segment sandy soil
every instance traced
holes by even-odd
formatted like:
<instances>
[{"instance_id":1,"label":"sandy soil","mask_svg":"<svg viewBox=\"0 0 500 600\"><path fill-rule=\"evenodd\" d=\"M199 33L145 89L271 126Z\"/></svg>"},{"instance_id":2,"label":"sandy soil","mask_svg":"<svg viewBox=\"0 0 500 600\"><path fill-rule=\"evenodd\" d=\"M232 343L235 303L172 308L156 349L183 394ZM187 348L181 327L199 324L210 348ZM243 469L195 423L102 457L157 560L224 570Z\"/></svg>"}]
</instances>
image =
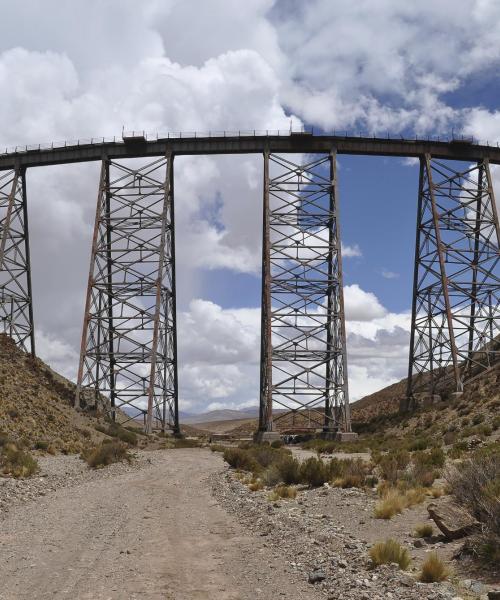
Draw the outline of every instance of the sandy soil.
<instances>
[{"instance_id":1,"label":"sandy soil","mask_svg":"<svg viewBox=\"0 0 500 600\"><path fill-rule=\"evenodd\" d=\"M155 453L151 465L141 469L81 483L75 486L58 489L36 500L13 506L0 522L0 600L34 599L119 599L226 600L285 597L290 600L321 597L309 584L285 571L283 559L266 547L265 539L245 529L216 502L211 494L209 478L225 468L219 457L205 450L187 449Z\"/></svg>"}]
</instances>

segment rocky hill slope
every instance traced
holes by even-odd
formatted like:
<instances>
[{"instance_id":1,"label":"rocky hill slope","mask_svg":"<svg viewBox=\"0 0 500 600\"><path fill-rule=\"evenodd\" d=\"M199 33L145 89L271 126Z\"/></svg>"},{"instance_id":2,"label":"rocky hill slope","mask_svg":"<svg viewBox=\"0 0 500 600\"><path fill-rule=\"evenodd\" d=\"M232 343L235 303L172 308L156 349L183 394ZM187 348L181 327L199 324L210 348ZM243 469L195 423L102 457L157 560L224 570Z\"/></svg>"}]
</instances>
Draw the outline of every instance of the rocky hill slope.
<instances>
[{"instance_id":1,"label":"rocky hill slope","mask_svg":"<svg viewBox=\"0 0 500 600\"><path fill-rule=\"evenodd\" d=\"M4 334L0 334L0 431L13 440L23 442L23 446L58 452L71 453L80 451L91 442L98 442L105 436L94 428L100 422L95 416L75 410L72 406L76 387L72 383L56 373L42 361L27 354L18 348L11 338Z\"/></svg>"}]
</instances>

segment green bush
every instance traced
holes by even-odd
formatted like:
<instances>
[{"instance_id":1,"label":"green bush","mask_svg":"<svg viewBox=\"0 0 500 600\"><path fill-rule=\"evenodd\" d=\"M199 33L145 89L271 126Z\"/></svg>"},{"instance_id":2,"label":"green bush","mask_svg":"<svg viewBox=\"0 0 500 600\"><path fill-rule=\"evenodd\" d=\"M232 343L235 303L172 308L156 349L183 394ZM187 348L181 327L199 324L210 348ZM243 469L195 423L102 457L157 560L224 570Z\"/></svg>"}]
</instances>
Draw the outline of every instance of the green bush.
<instances>
[{"instance_id":1,"label":"green bush","mask_svg":"<svg viewBox=\"0 0 500 600\"><path fill-rule=\"evenodd\" d=\"M277 467L281 476L283 483L287 485L292 485L300 483L301 479L300 470L300 465L299 461L295 458L289 455L290 456L285 456L277 463Z\"/></svg>"},{"instance_id":2,"label":"green bush","mask_svg":"<svg viewBox=\"0 0 500 600\"><path fill-rule=\"evenodd\" d=\"M103 467L108 465L126 460L126 461L131 462L132 457L128 451L127 447L124 443L117 441L112 441L107 443L103 443L82 456L90 467L95 468Z\"/></svg>"},{"instance_id":3,"label":"green bush","mask_svg":"<svg viewBox=\"0 0 500 600\"><path fill-rule=\"evenodd\" d=\"M47 450L49 446L49 442L45 440L39 440L35 442L35 449L43 450Z\"/></svg>"},{"instance_id":4,"label":"green bush","mask_svg":"<svg viewBox=\"0 0 500 600\"><path fill-rule=\"evenodd\" d=\"M173 447L177 449L190 448L198 448L201 446L201 442L196 439L182 438L170 438L173 443Z\"/></svg>"},{"instance_id":5,"label":"green bush","mask_svg":"<svg viewBox=\"0 0 500 600\"><path fill-rule=\"evenodd\" d=\"M500 491L500 444L496 443L478 450L467 460L447 472L447 479L451 494L459 504L463 505L482 525L482 530L473 544L478 548L488 548L489 550L483 554L483 558L500 556ZM475 552L480 557L481 551Z\"/></svg>"},{"instance_id":6,"label":"green bush","mask_svg":"<svg viewBox=\"0 0 500 600\"><path fill-rule=\"evenodd\" d=\"M283 445L284 445L282 440L276 440L271 443L271 447L276 449L279 448L283 447Z\"/></svg>"},{"instance_id":7,"label":"green bush","mask_svg":"<svg viewBox=\"0 0 500 600\"><path fill-rule=\"evenodd\" d=\"M312 487L319 487L330 480L330 474L327 465L320 459L314 457L310 457L303 462L300 466L300 476L301 482Z\"/></svg>"},{"instance_id":8,"label":"green bush","mask_svg":"<svg viewBox=\"0 0 500 600\"><path fill-rule=\"evenodd\" d=\"M128 444L132 446L136 446L138 442L137 435L133 432L126 429L118 424L114 423L109 425L108 431L108 435L115 437Z\"/></svg>"},{"instance_id":9,"label":"green bush","mask_svg":"<svg viewBox=\"0 0 500 600\"><path fill-rule=\"evenodd\" d=\"M223 458L231 467L256 473L260 472L262 469L260 465L250 454L247 450L240 448L234 448L230 447L225 449L223 454Z\"/></svg>"}]
</instances>

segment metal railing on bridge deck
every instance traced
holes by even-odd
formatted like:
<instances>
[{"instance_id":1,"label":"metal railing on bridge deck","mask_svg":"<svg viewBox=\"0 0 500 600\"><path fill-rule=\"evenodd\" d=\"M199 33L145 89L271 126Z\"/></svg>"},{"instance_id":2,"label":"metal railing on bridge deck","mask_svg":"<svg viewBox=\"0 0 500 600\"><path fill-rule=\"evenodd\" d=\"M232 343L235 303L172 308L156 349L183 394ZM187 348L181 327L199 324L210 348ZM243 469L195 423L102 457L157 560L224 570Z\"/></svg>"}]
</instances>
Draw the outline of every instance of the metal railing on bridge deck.
<instances>
[{"instance_id":1,"label":"metal railing on bridge deck","mask_svg":"<svg viewBox=\"0 0 500 600\"><path fill-rule=\"evenodd\" d=\"M376 139L383 139L409 141L457 143L480 145L491 147L500 147L498 141L492 143L478 139L473 136L452 133L447 135L406 137L401 135L392 135L388 133L384 136L366 132L352 132L341 130L334 130L328 131L311 128L292 129L279 130L251 130L192 132L167 132L147 133L143 131L123 131L121 136L105 137L96 137L36 144L19 145L10 147L0 148L0 156L6 155L69 148L73 148L111 144L124 144L132 142L153 142L168 139L224 138L272 137L288 137L296 135L307 135L330 136L345 138Z\"/></svg>"}]
</instances>

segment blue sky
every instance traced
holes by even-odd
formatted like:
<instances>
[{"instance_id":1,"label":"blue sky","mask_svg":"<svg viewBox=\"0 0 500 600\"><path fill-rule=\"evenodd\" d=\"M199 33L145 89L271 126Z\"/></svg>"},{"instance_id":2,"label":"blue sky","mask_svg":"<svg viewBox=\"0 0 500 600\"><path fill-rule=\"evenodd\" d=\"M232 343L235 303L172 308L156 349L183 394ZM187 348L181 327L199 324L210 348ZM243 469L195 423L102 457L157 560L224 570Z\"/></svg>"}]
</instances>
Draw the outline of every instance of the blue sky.
<instances>
[{"instance_id":1,"label":"blue sky","mask_svg":"<svg viewBox=\"0 0 500 600\"><path fill-rule=\"evenodd\" d=\"M71 0L26 0L21 4L0 0L0 146L120 134L123 127L151 132L256 129L287 129L291 125L383 135L434 136L460 132L493 142L500 140L500 2L493 0L422 0L418 3L395 0L311 0L305 3L286 0L207 1L191 0ZM184 410L245 406L256 402L258 389L262 159L255 156L182 158L176 160L177 253L181 403ZM338 170L343 244L350 380L354 399L406 376L418 178L418 167L398 159L340 156ZM75 378L99 165L87 164L36 170L28 173L37 344L42 357L67 376ZM82 32L93 44L81 44ZM498 170L493 176L498 190Z\"/></svg>"}]
</instances>

